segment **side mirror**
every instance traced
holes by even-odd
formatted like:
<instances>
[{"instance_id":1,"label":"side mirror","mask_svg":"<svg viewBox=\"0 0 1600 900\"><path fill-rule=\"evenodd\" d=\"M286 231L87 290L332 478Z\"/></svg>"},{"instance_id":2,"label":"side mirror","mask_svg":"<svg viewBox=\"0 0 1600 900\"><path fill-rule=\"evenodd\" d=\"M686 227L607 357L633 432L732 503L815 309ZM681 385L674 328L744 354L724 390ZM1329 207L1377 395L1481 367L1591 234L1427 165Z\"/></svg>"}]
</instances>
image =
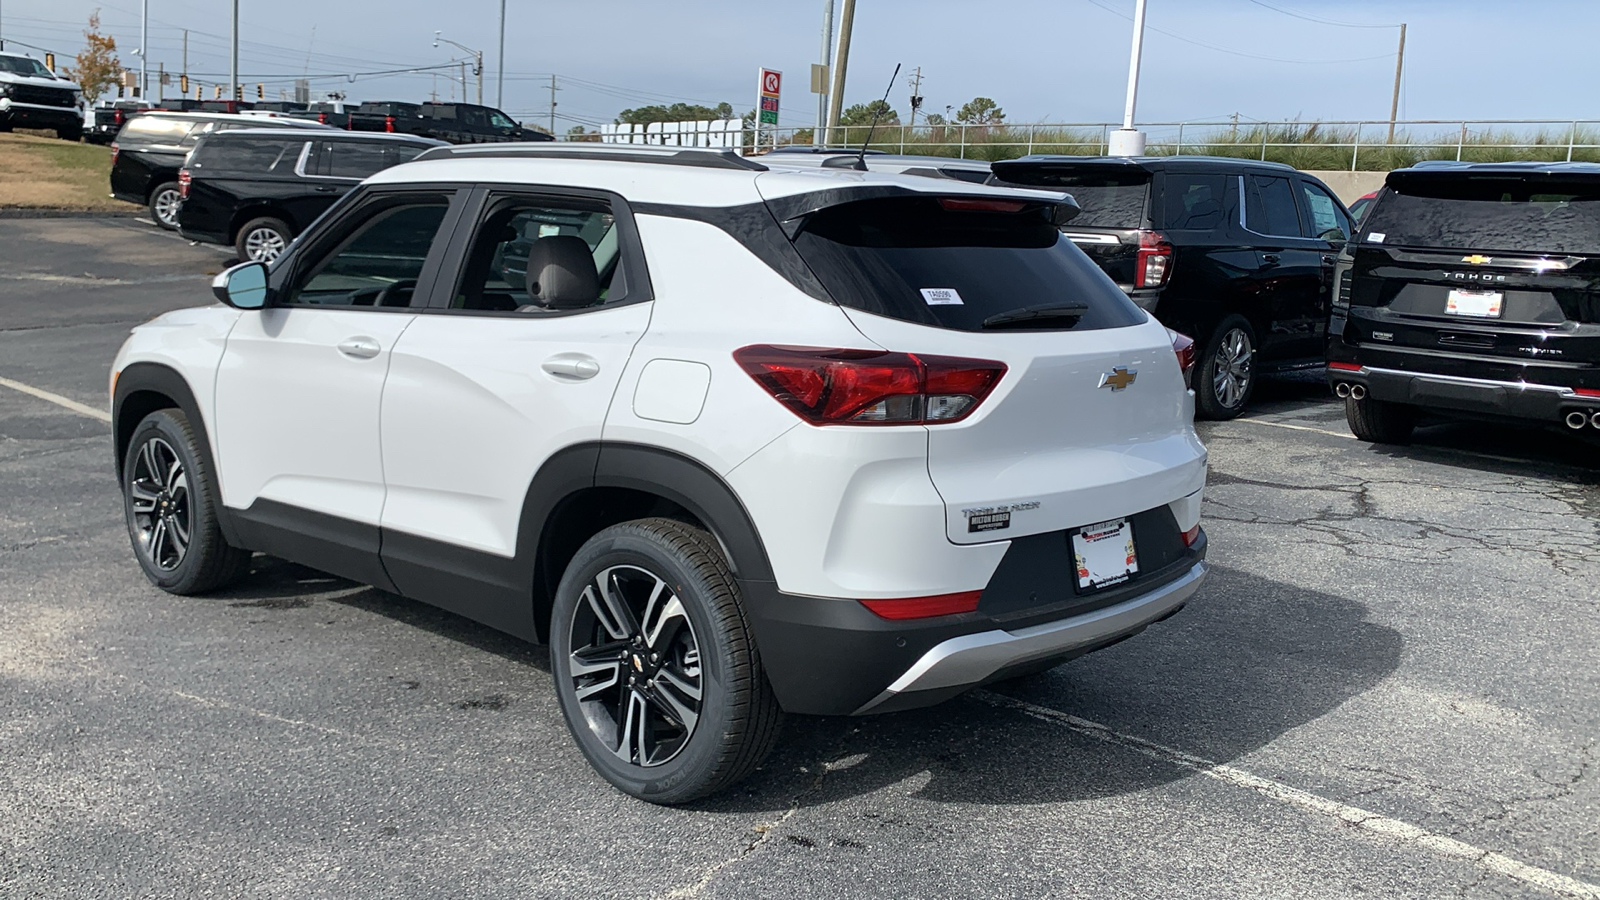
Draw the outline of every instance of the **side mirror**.
<instances>
[{"instance_id":1,"label":"side mirror","mask_svg":"<svg viewBox=\"0 0 1600 900\"><path fill-rule=\"evenodd\" d=\"M265 307L268 293L266 266L259 262L246 262L234 266L217 275L212 284L212 292L222 302L240 310L256 310Z\"/></svg>"},{"instance_id":2,"label":"side mirror","mask_svg":"<svg viewBox=\"0 0 1600 900\"><path fill-rule=\"evenodd\" d=\"M1336 227L1328 229L1319 236L1330 244L1336 250L1343 248L1349 240L1342 229Z\"/></svg>"}]
</instances>

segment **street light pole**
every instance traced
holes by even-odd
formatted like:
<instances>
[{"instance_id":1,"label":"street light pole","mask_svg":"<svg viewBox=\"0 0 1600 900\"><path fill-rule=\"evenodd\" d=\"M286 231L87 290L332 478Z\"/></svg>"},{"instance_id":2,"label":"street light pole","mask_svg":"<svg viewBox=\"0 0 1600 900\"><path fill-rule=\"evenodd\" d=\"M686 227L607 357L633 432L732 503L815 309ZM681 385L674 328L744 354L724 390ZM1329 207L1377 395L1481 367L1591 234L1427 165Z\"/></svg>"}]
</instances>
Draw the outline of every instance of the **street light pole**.
<instances>
[{"instance_id":1,"label":"street light pole","mask_svg":"<svg viewBox=\"0 0 1600 900\"><path fill-rule=\"evenodd\" d=\"M821 64L826 72L831 65L831 58L833 30L833 21L835 0L824 0L824 12L821 42ZM813 143L823 147L828 145L826 129L828 112L829 95L824 84L825 90L818 94L818 108Z\"/></svg>"},{"instance_id":2,"label":"street light pole","mask_svg":"<svg viewBox=\"0 0 1600 900\"><path fill-rule=\"evenodd\" d=\"M839 121L841 117L849 50L853 28L856 0L843 0L837 39L837 47L834 53L829 100L827 128L830 141L838 136Z\"/></svg>"},{"instance_id":3,"label":"street light pole","mask_svg":"<svg viewBox=\"0 0 1600 900\"><path fill-rule=\"evenodd\" d=\"M1146 0L1137 0L1134 21L1129 73L1125 107L1122 128L1112 134L1109 141L1108 153L1112 156L1130 157L1143 155L1145 148L1145 134L1134 129L1134 124L1146 5Z\"/></svg>"},{"instance_id":4,"label":"street light pole","mask_svg":"<svg viewBox=\"0 0 1600 900\"><path fill-rule=\"evenodd\" d=\"M483 55L482 51L472 49L455 41L441 37L441 32L436 30L436 36L433 46L437 47L442 41L472 55L475 60L475 73L477 77L477 102L481 107L483 100ZM465 101L466 86L463 82L463 103Z\"/></svg>"},{"instance_id":5,"label":"street light pole","mask_svg":"<svg viewBox=\"0 0 1600 900\"><path fill-rule=\"evenodd\" d=\"M501 0L500 7L499 34L499 45L497 67L497 85L496 92L497 108L504 109L503 98L503 87L505 60L505 38L506 0Z\"/></svg>"},{"instance_id":6,"label":"street light pole","mask_svg":"<svg viewBox=\"0 0 1600 900\"><path fill-rule=\"evenodd\" d=\"M147 68L146 64L148 55L148 0L141 0L141 35L139 55L140 59L140 99L146 99L148 91Z\"/></svg>"},{"instance_id":7,"label":"street light pole","mask_svg":"<svg viewBox=\"0 0 1600 900\"><path fill-rule=\"evenodd\" d=\"M1402 23L1399 27L1399 48L1397 54L1397 61L1388 133L1388 143L1393 144L1402 83L1403 65L1406 31L1406 24Z\"/></svg>"},{"instance_id":8,"label":"street light pole","mask_svg":"<svg viewBox=\"0 0 1600 900\"><path fill-rule=\"evenodd\" d=\"M230 67L230 81L229 94L235 100L241 100L240 92L238 64L239 50L239 0L232 0L232 25Z\"/></svg>"}]
</instances>

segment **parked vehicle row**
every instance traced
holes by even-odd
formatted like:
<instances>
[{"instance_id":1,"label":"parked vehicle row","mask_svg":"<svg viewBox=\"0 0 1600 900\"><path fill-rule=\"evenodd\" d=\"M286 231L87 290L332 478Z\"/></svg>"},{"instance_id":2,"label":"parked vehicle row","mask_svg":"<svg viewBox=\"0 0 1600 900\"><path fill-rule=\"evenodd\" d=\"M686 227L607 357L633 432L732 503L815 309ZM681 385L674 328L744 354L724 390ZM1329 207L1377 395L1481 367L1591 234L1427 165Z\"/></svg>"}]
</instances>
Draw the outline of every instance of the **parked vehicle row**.
<instances>
[{"instance_id":1,"label":"parked vehicle row","mask_svg":"<svg viewBox=\"0 0 1600 900\"><path fill-rule=\"evenodd\" d=\"M782 714L871 714L935 704L976 685L1035 671L1118 642L1179 611L1205 578L1207 543L1199 518L1207 465L1173 339L1060 231L1079 211L1066 192L813 168L701 149L531 144L433 148L358 185L268 265L244 262L217 277L218 306L173 312L133 332L112 366L116 460L134 554L151 582L174 593L203 593L247 576L251 551L266 552L442 607L550 647L554 688L570 731L593 768L621 790L656 803L680 803L721 790L755 770L779 738ZM209 135L193 160L192 191L212 146L242 150L242 133ZM270 135L287 144L335 140L318 131Z\"/></svg>"}]
</instances>

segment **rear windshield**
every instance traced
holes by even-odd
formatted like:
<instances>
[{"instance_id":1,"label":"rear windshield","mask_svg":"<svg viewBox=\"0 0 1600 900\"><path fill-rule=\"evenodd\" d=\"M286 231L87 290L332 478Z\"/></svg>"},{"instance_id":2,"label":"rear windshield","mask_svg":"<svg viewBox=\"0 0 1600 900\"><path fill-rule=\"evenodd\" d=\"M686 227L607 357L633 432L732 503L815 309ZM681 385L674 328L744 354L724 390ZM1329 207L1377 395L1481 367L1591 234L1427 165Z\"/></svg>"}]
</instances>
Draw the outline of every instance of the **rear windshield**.
<instances>
[{"instance_id":1,"label":"rear windshield","mask_svg":"<svg viewBox=\"0 0 1600 900\"><path fill-rule=\"evenodd\" d=\"M1069 226L1080 226L1134 229L1143 227L1146 213L1150 174L1141 170L1126 172L1099 172L1088 169L1051 169L1030 170L1024 174L1007 170L1007 182L1063 191L1072 194L1082 211L1070 221Z\"/></svg>"},{"instance_id":2,"label":"rear windshield","mask_svg":"<svg viewBox=\"0 0 1600 900\"><path fill-rule=\"evenodd\" d=\"M1600 184L1567 180L1480 177L1440 179L1406 185L1402 191L1387 189L1368 212L1362 226L1368 242L1387 245L1467 251L1492 251L1538 254L1600 254Z\"/></svg>"},{"instance_id":3,"label":"rear windshield","mask_svg":"<svg viewBox=\"0 0 1600 900\"><path fill-rule=\"evenodd\" d=\"M412 160L427 148L423 146L389 141L330 141L327 145L324 174L333 177L364 179L383 169Z\"/></svg>"},{"instance_id":4,"label":"rear windshield","mask_svg":"<svg viewBox=\"0 0 1600 900\"><path fill-rule=\"evenodd\" d=\"M812 215L794 241L799 254L840 305L891 318L962 331L1014 329L1081 331L1141 324L1146 318L1105 274L1057 230L1046 207L1031 204L1013 212L947 208L948 201L922 197L867 200L830 207ZM994 319L1038 309L1076 310L1075 314L1028 318L1025 314L1002 324Z\"/></svg>"},{"instance_id":5,"label":"rear windshield","mask_svg":"<svg viewBox=\"0 0 1600 900\"><path fill-rule=\"evenodd\" d=\"M214 136L198 145L189 161L190 168L210 172L221 171L265 175L291 175L307 142L303 139Z\"/></svg>"},{"instance_id":6,"label":"rear windshield","mask_svg":"<svg viewBox=\"0 0 1600 900\"><path fill-rule=\"evenodd\" d=\"M179 120L145 114L130 119L124 126L117 137L118 146L125 149L142 145L179 145L196 126L204 124L195 120Z\"/></svg>"}]
</instances>

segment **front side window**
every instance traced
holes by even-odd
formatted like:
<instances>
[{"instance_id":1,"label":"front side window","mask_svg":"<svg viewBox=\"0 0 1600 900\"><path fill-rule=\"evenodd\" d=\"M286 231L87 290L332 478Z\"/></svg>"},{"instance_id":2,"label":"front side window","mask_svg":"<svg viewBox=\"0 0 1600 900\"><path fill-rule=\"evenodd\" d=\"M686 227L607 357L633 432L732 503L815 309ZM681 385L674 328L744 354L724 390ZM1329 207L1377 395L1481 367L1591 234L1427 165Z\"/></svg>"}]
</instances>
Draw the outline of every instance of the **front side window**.
<instances>
[{"instance_id":1,"label":"front side window","mask_svg":"<svg viewBox=\"0 0 1600 900\"><path fill-rule=\"evenodd\" d=\"M495 128L506 131L516 130L517 124L507 116L497 110L491 110L488 114L491 123Z\"/></svg>"},{"instance_id":2,"label":"front side window","mask_svg":"<svg viewBox=\"0 0 1600 900\"><path fill-rule=\"evenodd\" d=\"M1249 179L1250 187L1248 192L1246 228L1264 235L1297 237L1301 235L1301 226L1289 178L1283 177L1251 175Z\"/></svg>"},{"instance_id":3,"label":"front side window","mask_svg":"<svg viewBox=\"0 0 1600 900\"><path fill-rule=\"evenodd\" d=\"M380 200L370 204L355 224L322 253L312 250L308 255L309 266L298 272L284 302L296 305L402 307L409 306L420 275L449 207L449 197L442 195L411 195Z\"/></svg>"},{"instance_id":4,"label":"front side window","mask_svg":"<svg viewBox=\"0 0 1600 900\"><path fill-rule=\"evenodd\" d=\"M1302 183L1302 195L1309 218L1309 236L1326 240L1349 241L1349 232L1344 217L1340 214L1338 201L1320 188L1309 183Z\"/></svg>"},{"instance_id":5,"label":"front side window","mask_svg":"<svg viewBox=\"0 0 1600 900\"><path fill-rule=\"evenodd\" d=\"M507 199L491 201L488 211L476 231L451 308L461 310L533 313L598 307L626 300L629 288L618 229L610 204L600 200Z\"/></svg>"},{"instance_id":6,"label":"front side window","mask_svg":"<svg viewBox=\"0 0 1600 900\"><path fill-rule=\"evenodd\" d=\"M1223 203L1226 193L1226 176L1219 174L1202 174L1170 173L1165 176L1163 191L1164 227L1170 229L1210 229L1219 226L1223 219Z\"/></svg>"},{"instance_id":7,"label":"front side window","mask_svg":"<svg viewBox=\"0 0 1600 900\"><path fill-rule=\"evenodd\" d=\"M425 149L421 146L384 141L330 141L325 144L324 174L330 177L364 179L382 170L413 159Z\"/></svg>"}]
</instances>

